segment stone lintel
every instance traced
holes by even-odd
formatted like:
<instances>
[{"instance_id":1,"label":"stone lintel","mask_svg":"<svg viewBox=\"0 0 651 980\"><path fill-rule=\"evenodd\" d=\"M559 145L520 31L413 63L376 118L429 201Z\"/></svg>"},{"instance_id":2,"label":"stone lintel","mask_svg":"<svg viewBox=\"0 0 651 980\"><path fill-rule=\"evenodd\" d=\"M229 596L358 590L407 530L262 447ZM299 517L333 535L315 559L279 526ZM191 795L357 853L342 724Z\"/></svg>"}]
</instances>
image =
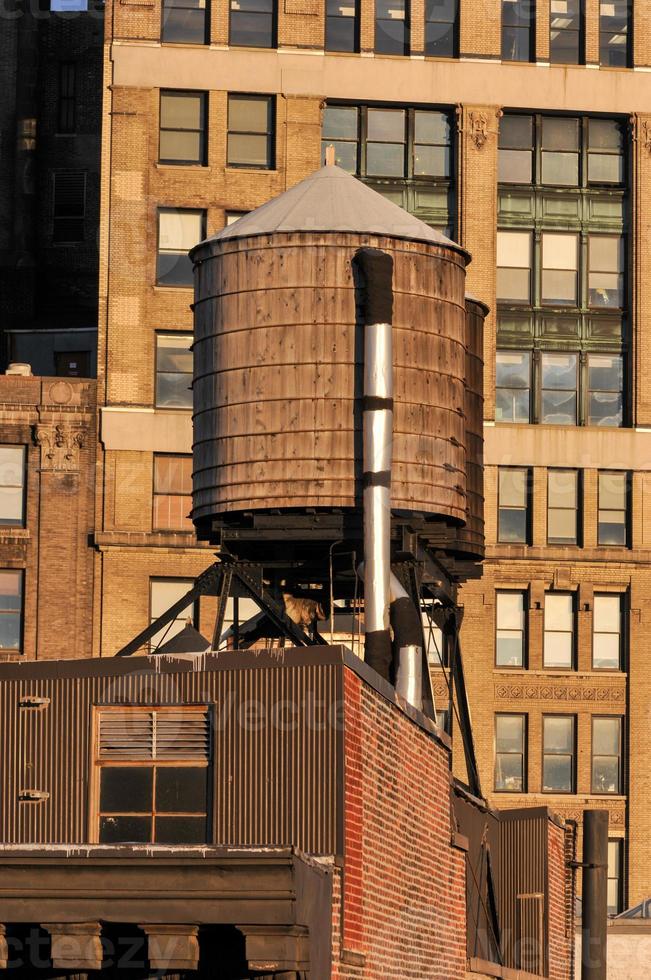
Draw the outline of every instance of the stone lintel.
<instances>
[{"instance_id":1,"label":"stone lintel","mask_svg":"<svg viewBox=\"0 0 651 980\"><path fill-rule=\"evenodd\" d=\"M245 925L236 926L245 936L246 956L250 970L267 971L276 975L284 971L297 972L309 970L310 963L309 946L309 936L307 928L301 926Z\"/></svg>"},{"instance_id":2,"label":"stone lintel","mask_svg":"<svg viewBox=\"0 0 651 980\"><path fill-rule=\"evenodd\" d=\"M85 923L42 923L42 927L51 935L51 957L53 965L56 969L75 970L98 970L102 969L103 950L101 940L101 926L99 922L89 922Z\"/></svg>"},{"instance_id":3,"label":"stone lintel","mask_svg":"<svg viewBox=\"0 0 651 980\"><path fill-rule=\"evenodd\" d=\"M148 924L138 925L147 936L148 946L148 958L151 969L156 970L197 970L199 963L198 925L185 924Z\"/></svg>"}]
</instances>

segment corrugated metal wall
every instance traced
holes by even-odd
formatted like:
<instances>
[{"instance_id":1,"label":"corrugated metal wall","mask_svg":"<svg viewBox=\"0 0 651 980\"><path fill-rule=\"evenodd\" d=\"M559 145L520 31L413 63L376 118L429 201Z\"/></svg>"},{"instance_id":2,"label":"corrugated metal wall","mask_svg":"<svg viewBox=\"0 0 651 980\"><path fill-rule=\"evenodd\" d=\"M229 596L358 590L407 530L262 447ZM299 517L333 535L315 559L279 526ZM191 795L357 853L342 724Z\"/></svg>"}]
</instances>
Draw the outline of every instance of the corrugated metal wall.
<instances>
[{"instance_id":1,"label":"corrugated metal wall","mask_svg":"<svg viewBox=\"0 0 651 980\"><path fill-rule=\"evenodd\" d=\"M546 974L548 918L547 871L548 809L536 808L530 810L502 811L500 815L500 871L499 908L504 962L506 966L536 974Z\"/></svg>"},{"instance_id":2,"label":"corrugated metal wall","mask_svg":"<svg viewBox=\"0 0 651 980\"><path fill-rule=\"evenodd\" d=\"M226 670L216 659L212 669L170 671L169 665L161 673L143 659L141 669L132 661L124 672L117 672L115 662L107 674L77 668L78 676L28 676L37 670L12 671L13 677L5 679L0 671L0 840L7 843L84 843L89 841L89 787L95 752L91 734L93 706L116 704L202 704L213 705L214 843L235 845L292 844L309 853L341 853L337 806L341 806L343 735L341 720L342 664L336 662L264 665ZM50 797L38 802L19 799L25 790L45 791ZM26 696L50 699L46 706L20 704Z\"/></svg>"}]
</instances>

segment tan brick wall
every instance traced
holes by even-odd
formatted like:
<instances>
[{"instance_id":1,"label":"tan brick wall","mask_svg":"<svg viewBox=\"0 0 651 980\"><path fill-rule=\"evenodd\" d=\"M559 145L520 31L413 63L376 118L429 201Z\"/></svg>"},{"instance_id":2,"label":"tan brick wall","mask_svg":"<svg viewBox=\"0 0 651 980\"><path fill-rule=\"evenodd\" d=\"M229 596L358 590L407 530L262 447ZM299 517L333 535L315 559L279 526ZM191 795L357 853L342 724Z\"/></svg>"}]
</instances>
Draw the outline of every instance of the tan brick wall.
<instances>
[{"instance_id":1,"label":"tan brick wall","mask_svg":"<svg viewBox=\"0 0 651 980\"><path fill-rule=\"evenodd\" d=\"M550 4L545 0L545 2L536 2L535 21L536 38L535 47L536 61L545 62L549 62L550 46Z\"/></svg>"},{"instance_id":2,"label":"tan brick wall","mask_svg":"<svg viewBox=\"0 0 651 980\"><path fill-rule=\"evenodd\" d=\"M643 0L637 0L634 4L633 31L633 62L635 66L651 66L651 6Z\"/></svg>"},{"instance_id":3,"label":"tan brick wall","mask_svg":"<svg viewBox=\"0 0 651 980\"><path fill-rule=\"evenodd\" d=\"M600 4L599 0L585 0L585 63L589 65L598 65L600 60Z\"/></svg>"},{"instance_id":4,"label":"tan brick wall","mask_svg":"<svg viewBox=\"0 0 651 980\"><path fill-rule=\"evenodd\" d=\"M460 3L460 56L480 56L500 59L501 55L501 0L483 0L480 4L466 1Z\"/></svg>"}]
</instances>

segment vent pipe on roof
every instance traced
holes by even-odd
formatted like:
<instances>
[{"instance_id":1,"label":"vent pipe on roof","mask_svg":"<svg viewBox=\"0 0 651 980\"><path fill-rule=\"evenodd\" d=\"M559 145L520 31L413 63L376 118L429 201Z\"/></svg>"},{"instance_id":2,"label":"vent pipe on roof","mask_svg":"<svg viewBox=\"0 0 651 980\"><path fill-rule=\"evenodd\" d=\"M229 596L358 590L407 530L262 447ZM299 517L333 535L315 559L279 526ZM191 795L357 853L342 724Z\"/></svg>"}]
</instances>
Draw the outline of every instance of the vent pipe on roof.
<instances>
[{"instance_id":1,"label":"vent pipe on roof","mask_svg":"<svg viewBox=\"0 0 651 980\"><path fill-rule=\"evenodd\" d=\"M387 680L391 682L392 648L389 626L390 568L391 476L393 425L393 379L392 334L393 298L392 284L393 258L379 249L363 248L357 251L354 261L362 276L364 291L363 316L364 332L363 435L363 489L364 569L360 573L364 580L365 661Z\"/></svg>"},{"instance_id":2,"label":"vent pipe on roof","mask_svg":"<svg viewBox=\"0 0 651 980\"><path fill-rule=\"evenodd\" d=\"M422 623L416 606L393 572L390 577L391 604L390 609L390 619L394 637L395 686L397 693L419 710L423 710L423 642Z\"/></svg>"}]
</instances>

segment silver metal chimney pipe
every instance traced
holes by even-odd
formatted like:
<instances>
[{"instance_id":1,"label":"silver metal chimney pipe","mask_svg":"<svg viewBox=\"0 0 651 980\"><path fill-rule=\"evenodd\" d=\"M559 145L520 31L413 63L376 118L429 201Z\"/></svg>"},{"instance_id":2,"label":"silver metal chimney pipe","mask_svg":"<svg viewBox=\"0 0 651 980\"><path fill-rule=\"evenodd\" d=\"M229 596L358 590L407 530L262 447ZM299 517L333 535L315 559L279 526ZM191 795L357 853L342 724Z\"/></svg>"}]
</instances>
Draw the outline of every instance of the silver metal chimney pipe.
<instances>
[{"instance_id":1,"label":"silver metal chimney pipe","mask_svg":"<svg viewBox=\"0 0 651 980\"><path fill-rule=\"evenodd\" d=\"M408 702L419 710L423 710L423 664L422 625L416 606L395 575L391 572L390 581L391 604L390 608L391 622L394 633L394 645L396 649L395 682L396 692Z\"/></svg>"},{"instance_id":2,"label":"silver metal chimney pipe","mask_svg":"<svg viewBox=\"0 0 651 980\"><path fill-rule=\"evenodd\" d=\"M364 324L363 445L364 599L365 639L365 660L384 678L391 681L392 647L389 626L390 568L391 476L393 427L393 372L392 337L393 294L392 290L393 258L379 249L362 248L355 254L355 262L363 278L364 292L363 320Z\"/></svg>"}]
</instances>

